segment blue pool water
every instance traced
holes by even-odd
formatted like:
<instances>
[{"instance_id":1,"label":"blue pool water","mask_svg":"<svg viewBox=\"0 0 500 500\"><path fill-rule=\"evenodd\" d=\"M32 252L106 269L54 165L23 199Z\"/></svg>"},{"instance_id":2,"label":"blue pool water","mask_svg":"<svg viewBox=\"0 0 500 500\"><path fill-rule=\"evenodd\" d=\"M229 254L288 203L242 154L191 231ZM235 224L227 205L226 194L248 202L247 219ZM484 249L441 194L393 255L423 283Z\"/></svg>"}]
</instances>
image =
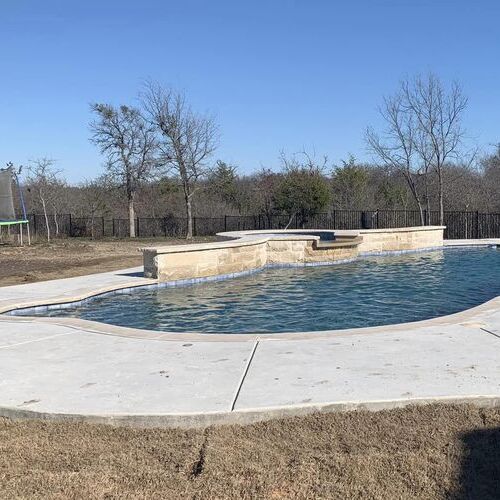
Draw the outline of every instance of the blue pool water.
<instances>
[{"instance_id":1,"label":"blue pool water","mask_svg":"<svg viewBox=\"0 0 500 500\"><path fill-rule=\"evenodd\" d=\"M500 251L493 248L439 250L395 256L371 257L351 263L316 267L270 268L243 277L176 287L147 289L138 288L126 294L102 296L67 308L42 311L41 316L70 316L117 325L163 331L237 333L314 331L383 325L428 319L457 312L480 304L500 294Z\"/></svg>"}]
</instances>

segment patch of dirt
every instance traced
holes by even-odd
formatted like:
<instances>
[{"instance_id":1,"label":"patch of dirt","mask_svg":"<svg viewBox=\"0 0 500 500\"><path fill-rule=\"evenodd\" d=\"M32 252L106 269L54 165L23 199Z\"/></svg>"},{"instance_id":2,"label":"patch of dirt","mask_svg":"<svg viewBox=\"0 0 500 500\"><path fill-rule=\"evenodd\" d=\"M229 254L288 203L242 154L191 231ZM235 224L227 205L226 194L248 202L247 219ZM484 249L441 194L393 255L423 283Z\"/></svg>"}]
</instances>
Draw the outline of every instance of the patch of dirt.
<instances>
[{"instance_id":1,"label":"patch of dirt","mask_svg":"<svg viewBox=\"0 0 500 500\"><path fill-rule=\"evenodd\" d=\"M142 255L138 249L150 245L174 245L187 243L185 239L163 239L92 240L76 239L62 239L49 243L36 243L31 246L0 245L0 286L4 286L69 277L78 276L138 266L142 265ZM216 240L214 238L196 238L191 242L196 243Z\"/></svg>"},{"instance_id":2,"label":"patch of dirt","mask_svg":"<svg viewBox=\"0 0 500 500\"><path fill-rule=\"evenodd\" d=\"M281 419L245 426L220 426L203 430L155 429L140 430L98 425L0 420L0 489L3 498L270 498L340 498L407 499L458 498L485 499L500 498L500 409L481 409L465 405L428 405L373 413L361 411Z\"/></svg>"}]
</instances>

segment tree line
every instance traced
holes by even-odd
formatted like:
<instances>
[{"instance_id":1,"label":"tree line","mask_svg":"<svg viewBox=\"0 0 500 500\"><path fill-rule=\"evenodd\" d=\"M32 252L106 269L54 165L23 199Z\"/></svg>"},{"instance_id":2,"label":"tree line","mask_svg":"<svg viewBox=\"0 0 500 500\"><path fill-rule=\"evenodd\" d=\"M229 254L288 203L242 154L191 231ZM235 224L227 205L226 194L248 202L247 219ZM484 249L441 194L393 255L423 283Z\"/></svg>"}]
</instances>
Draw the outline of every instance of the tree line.
<instances>
[{"instance_id":1,"label":"tree line","mask_svg":"<svg viewBox=\"0 0 500 500\"><path fill-rule=\"evenodd\" d=\"M438 210L442 224L445 210L500 212L500 145L490 153L479 155L477 148L469 148L462 121L469 102L456 82L448 88L433 74L402 81L396 93L383 100L379 109L384 127L378 130L368 126L365 135L366 144L374 160L368 163L360 162L352 155L337 164L331 164L327 156L305 151L294 153L281 152L272 168L263 168L243 176L236 167L216 157L220 138L215 117L193 111L184 94L153 82L147 83L140 92L137 106L96 103L91 105L90 139L105 159L102 175L73 186L65 182L56 162L48 157L30 161L24 189L29 208L53 218L56 231L58 214L69 213L84 217L128 217L130 236L136 236L135 217L185 217L187 221L187 239L193 236L193 216L252 215L270 216L280 214L305 223L311 215L336 209L365 210L369 209L418 210L422 226L429 223L430 210Z\"/></svg>"}]
</instances>

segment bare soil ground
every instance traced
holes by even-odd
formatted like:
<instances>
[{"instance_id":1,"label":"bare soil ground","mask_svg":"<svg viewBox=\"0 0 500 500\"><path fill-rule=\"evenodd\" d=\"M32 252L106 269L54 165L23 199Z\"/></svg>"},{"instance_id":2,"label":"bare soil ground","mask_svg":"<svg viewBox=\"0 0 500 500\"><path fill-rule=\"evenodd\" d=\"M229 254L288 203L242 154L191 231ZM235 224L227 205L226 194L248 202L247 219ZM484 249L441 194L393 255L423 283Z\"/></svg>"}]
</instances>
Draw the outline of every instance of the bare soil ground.
<instances>
[{"instance_id":1,"label":"bare soil ground","mask_svg":"<svg viewBox=\"0 0 500 500\"><path fill-rule=\"evenodd\" d=\"M4 286L39 281L84 275L138 266L142 265L142 255L138 249L153 244L186 244L186 239L164 239L106 240L65 239L55 240L50 243L36 243L31 246L0 245L0 286ZM211 241L216 238L195 238L193 242Z\"/></svg>"},{"instance_id":2,"label":"bare soil ground","mask_svg":"<svg viewBox=\"0 0 500 500\"><path fill-rule=\"evenodd\" d=\"M246 426L222 426L198 430L156 429L142 430L93 425L33 421L15 422L0 418L0 488L2 498L346 498L405 499L455 498L486 499L500 497L500 409L480 409L469 406L431 405L373 413L359 412L315 415L277 420Z\"/></svg>"}]
</instances>

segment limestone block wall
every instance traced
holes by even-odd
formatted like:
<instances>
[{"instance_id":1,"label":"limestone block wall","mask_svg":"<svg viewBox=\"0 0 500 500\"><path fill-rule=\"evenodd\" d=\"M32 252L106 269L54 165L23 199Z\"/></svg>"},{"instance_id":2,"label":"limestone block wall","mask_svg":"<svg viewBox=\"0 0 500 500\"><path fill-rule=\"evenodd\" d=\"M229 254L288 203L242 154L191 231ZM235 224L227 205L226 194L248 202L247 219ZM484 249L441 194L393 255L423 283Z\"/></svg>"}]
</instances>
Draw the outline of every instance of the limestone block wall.
<instances>
[{"instance_id":1,"label":"limestone block wall","mask_svg":"<svg viewBox=\"0 0 500 500\"><path fill-rule=\"evenodd\" d=\"M358 243L346 244L346 246L331 248L323 247L319 247L314 239L306 240L271 240L267 241L267 255L268 263L272 264L301 263L309 263L330 262L347 259L355 258L358 254Z\"/></svg>"},{"instance_id":2,"label":"limestone block wall","mask_svg":"<svg viewBox=\"0 0 500 500\"><path fill-rule=\"evenodd\" d=\"M224 246L216 248L210 248L207 244L205 248L189 249L179 246L173 251L171 246L167 252L160 248L153 249L144 249L144 272L146 277L156 278L161 282L185 279L199 278L234 273L253 269L265 266L267 262L266 241L258 243L235 246ZM195 245L199 248L203 245Z\"/></svg>"},{"instance_id":3,"label":"limestone block wall","mask_svg":"<svg viewBox=\"0 0 500 500\"><path fill-rule=\"evenodd\" d=\"M333 248L315 248L312 243L309 242L305 249L305 262L308 263L335 262L333 261L355 259L358 255L358 243L348 246Z\"/></svg>"},{"instance_id":4,"label":"limestone block wall","mask_svg":"<svg viewBox=\"0 0 500 500\"><path fill-rule=\"evenodd\" d=\"M309 242L312 246L312 241L300 240L277 240L271 239L266 242L267 258L267 262L271 264L300 263L305 262L305 248Z\"/></svg>"},{"instance_id":5,"label":"limestone block wall","mask_svg":"<svg viewBox=\"0 0 500 500\"><path fill-rule=\"evenodd\" d=\"M273 235L257 235L243 232L223 233L225 237L234 237L231 241L183 246L156 247L143 249L145 276L163 281L170 281L199 278L237 273L262 267L268 264L279 264L331 262L356 258L360 254L439 247L443 245L443 227L429 227L401 228L380 230L336 231L338 241L330 243L321 243L318 236L276 231Z\"/></svg>"},{"instance_id":6,"label":"limestone block wall","mask_svg":"<svg viewBox=\"0 0 500 500\"><path fill-rule=\"evenodd\" d=\"M443 233L445 228L440 226L428 226L424 227L402 228L389 229L361 230L359 232L363 239L358 248L360 254L374 252L394 251L407 250L415 250L443 246Z\"/></svg>"}]
</instances>

